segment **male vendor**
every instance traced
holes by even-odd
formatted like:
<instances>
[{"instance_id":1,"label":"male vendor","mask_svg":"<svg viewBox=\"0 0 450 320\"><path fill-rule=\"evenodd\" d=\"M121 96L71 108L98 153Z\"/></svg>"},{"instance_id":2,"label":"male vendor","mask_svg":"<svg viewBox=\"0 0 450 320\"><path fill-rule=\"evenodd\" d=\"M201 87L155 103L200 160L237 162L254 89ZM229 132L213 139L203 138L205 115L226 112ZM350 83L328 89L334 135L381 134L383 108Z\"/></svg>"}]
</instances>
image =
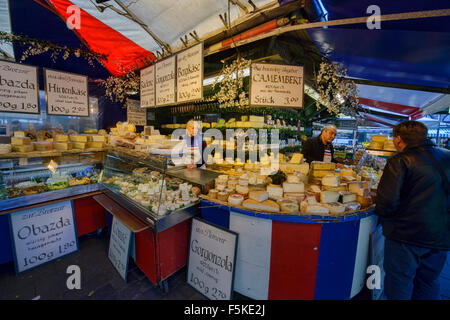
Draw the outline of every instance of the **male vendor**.
<instances>
[{"instance_id":1,"label":"male vendor","mask_svg":"<svg viewBox=\"0 0 450 320\"><path fill-rule=\"evenodd\" d=\"M302 153L307 162L310 163L313 161L331 162L335 162L337 168L341 168L345 167L334 159L334 150L332 144L331 144L335 137L337 133L337 128L333 125L326 125L323 129L320 135L316 137L310 138L305 142L302 149Z\"/></svg>"},{"instance_id":2,"label":"male vendor","mask_svg":"<svg viewBox=\"0 0 450 320\"><path fill-rule=\"evenodd\" d=\"M203 152L207 146L201 135L202 134L197 134L199 130L199 125L193 120L187 121L186 130L187 133L183 140L186 142L187 151L190 156L191 160L187 165L188 169L197 168L205 169L205 162L203 158Z\"/></svg>"}]
</instances>

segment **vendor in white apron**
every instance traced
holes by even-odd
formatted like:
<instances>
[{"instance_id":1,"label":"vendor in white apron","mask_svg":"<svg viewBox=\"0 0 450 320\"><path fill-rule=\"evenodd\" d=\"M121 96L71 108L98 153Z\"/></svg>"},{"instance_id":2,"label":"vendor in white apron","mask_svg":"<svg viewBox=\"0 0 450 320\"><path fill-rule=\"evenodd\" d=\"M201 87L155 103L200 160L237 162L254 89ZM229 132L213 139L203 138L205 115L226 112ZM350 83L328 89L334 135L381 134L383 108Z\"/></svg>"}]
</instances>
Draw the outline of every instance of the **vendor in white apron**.
<instances>
[{"instance_id":1,"label":"vendor in white apron","mask_svg":"<svg viewBox=\"0 0 450 320\"><path fill-rule=\"evenodd\" d=\"M188 160L186 165L188 169L197 168L206 169L205 162L203 158L203 152L206 147L206 143L203 139L201 135L201 130L199 130L199 126L197 122L193 120L189 120L186 126L186 134L183 138L186 144L186 148L188 156Z\"/></svg>"}]
</instances>

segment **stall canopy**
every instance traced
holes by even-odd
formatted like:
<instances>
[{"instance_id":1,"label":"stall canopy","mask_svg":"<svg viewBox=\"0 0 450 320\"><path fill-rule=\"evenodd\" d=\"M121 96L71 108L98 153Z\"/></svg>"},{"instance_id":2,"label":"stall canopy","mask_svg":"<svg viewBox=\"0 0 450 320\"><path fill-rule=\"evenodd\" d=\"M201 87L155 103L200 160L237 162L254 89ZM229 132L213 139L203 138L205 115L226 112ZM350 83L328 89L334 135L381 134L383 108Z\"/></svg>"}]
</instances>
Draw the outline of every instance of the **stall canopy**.
<instances>
[{"instance_id":1,"label":"stall canopy","mask_svg":"<svg viewBox=\"0 0 450 320\"><path fill-rule=\"evenodd\" d=\"M95 52L110 55L103 67L99 64L92 67L73 58L53 64L48 55L34 56L27 58L26 63L87 74L92 78L104 78L110 75L117 75L132 67L142 68L144 59L153 60L163 54L183 48L183 42L193 43L197 39L206 40L211 48L215 38L222 46L229 34L240 34L239 40L267 34L281 28L276 19L301 8L313 8L313 14L303 15L303 22L327 22L328 26L306 27L304 33L294 32L271 36L277 40L287 41L298 47L314 46L317 52L332 61L342 63L348 72L348 76L358 84L363 112L384 125L392 125L392 119L419 119L427 115L446 110L450 105L450 29L449 0L424 1L420 0L393 1L389 0L313 0L297 1L281 0L277 1L263 0L203 0L181 1L159 0L10 0L8 9L8 0L0 0L0 31L12 32L76 47L85 45ZM66 21L74 12L67 9L72 6L80 8L80 27L71 30L66 27ZM382 17L394 15L393 19L380 21L380 29L370 29L367 23L373 22L374 4ZM2 51L19 59L24 49L14 44L14 50L5 46L0 47ZM360 17L373 19L337 24L332 22ZM273 16L269 10L284 10ZM253 30L259 26L259 32Z\"/></svg>"}]
</instances>

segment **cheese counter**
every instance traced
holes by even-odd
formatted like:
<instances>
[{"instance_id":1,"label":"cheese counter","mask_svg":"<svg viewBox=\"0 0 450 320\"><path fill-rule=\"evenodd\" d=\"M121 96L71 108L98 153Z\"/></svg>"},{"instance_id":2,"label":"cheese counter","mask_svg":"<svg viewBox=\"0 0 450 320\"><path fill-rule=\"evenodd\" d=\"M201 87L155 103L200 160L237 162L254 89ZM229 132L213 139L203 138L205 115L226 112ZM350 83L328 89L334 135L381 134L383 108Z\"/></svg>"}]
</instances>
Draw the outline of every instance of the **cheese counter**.
<instances>
[{"instance_id":1,"label":"cheese counter","mask_svg":"<svg viewBox=\"0 0 450 320\"><path fill-rule=\"evenodd\" d=\"M250 298L261 300L307 300L350 299L360 292L365 284L368 261L370 235L375 229L377 222L373 207L349 213L343 216L297 215L264 212L235 207L201 196L200 203L201 218L239 234L236 262L236 271L233 290Z\"/></svg>"}]
</instances>

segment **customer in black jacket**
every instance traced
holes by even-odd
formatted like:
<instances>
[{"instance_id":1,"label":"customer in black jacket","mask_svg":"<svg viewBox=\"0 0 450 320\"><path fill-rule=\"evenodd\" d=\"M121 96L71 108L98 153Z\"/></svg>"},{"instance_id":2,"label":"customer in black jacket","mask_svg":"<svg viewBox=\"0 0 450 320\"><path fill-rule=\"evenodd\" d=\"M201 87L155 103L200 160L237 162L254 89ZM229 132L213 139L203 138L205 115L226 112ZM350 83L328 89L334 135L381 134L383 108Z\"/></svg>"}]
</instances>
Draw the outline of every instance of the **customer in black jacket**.
<instances>
[{"instance_id":1,"label":"customer in black jacket","mask_svg":"<svg viewBox=\"0 0 450 320\"><path fill-rule=\"evenodd\" d=\"M334 149L332 143L337 133L337 128L333 125L328 125L324 127L320 135L316 137L310 138L304 143L302 149L302 153L307 162L310 163L313 161L337 162L334 157ZM338 168L344 166L341 164L337 164Z\"/></svg>"},{"instance_id":2,"label":"customer in black jacket","mask_svg":"<svg viewBox=\"0 0 450 320\"><path fill-rule=\"evenodd\" d=\"M399 152L388 160L378 187L377 194L376 213L380 218L386 240L385 247L384 268L386 273L385 282L385 294L388 299L423 299L430 300L439 298L439 285L438 278L443 268L450 245L450 237L449 196L445 179L450 180L450 151L438 148L427 138L427 128L424 124L414 121L406 121L393 128L394 145ZM437 164L441 167L442 174L431 159L435 159Z\"/></svg>"}]
</instances>

